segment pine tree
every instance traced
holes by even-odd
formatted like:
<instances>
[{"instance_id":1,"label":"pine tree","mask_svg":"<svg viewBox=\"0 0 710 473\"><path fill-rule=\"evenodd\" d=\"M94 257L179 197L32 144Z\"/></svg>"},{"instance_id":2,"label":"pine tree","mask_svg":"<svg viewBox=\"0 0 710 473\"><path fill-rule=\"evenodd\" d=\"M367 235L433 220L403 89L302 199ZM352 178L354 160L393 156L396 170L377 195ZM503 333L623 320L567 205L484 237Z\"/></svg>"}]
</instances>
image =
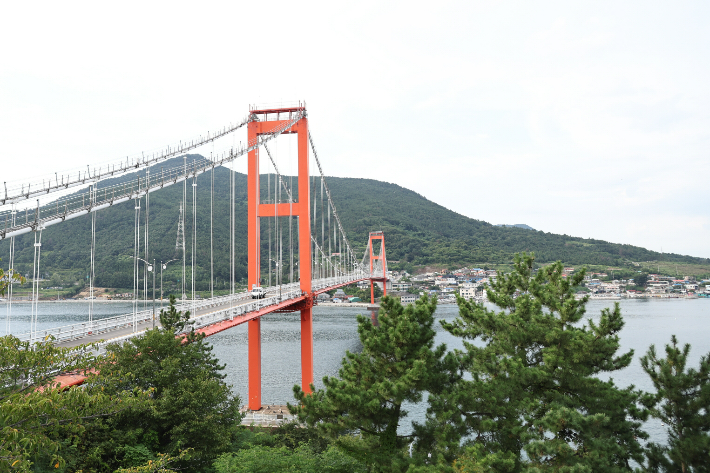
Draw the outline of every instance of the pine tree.
<instances>
[{"instance_id":1,"label":"pine tree","mask_svg":"<svg viewBox=\"0 0 710 473\"><path fill-rule=\"evenodd\" d=\"M203 335L190 330L185 337L178 336L188 328L189 312L181 313L175 309L175 298L171 296L169 310L162 310L160 316L162 327L146 331L142 336L133 338L121 345L115 344L108 345L106 360L98 366L100 374L94 381L97 385L104 384L106 392L119 392L128 388L138 388L152 391L152 402L149 409L129 415L120 416L93 432L92 444L86 447L90 450L103 452L103 461L110 463L118 456L114 449L125 449L125 445L149 449L150 454L165 453L175 457L188 447L192 449L190 459L179 461L180 468L190 471L201 471L222 453L230 449L242 417L239 411L239 397L231 393L231 387L224 382L224 367L212 353L213 347L207 343ZM82 465L86 471L92 469L94 465ZM136 445L129 445L132 440Z\"/></svg>"},{"instance_id":2,"label":"pine tree","mask_svg":"<svg viewBox=\"0 0 710 473\"><path fill-rule=\"evenodd\" d=\"M701 357L699 369L686 369L687 359L691 345L686 344L680 349L674 334L669 345L665 346L666 358L658 358L653 344L641 361L642 367L652 380L656 393L644 395L642 403L649 408L651 416L660 420L667 426L668 438L668 446L651 443L648 450L648 470L655 472L705 472L710 470L710 359L708 355Z\"/></svg>"},{"instance_id":3,"label":"pine tree","mask_svg":"<svg viewBox=\"0 0 710 473\"><path fill-rule=\"evenodd\" d=\"M514 271L495 280L487 291L488 298L500 311L489 310L482 304L459 300L459 317L451 323L442 323L447 331L463 339L465 349L456 352L459 370L451 373L449 385L431 396L427 425L417 427L425 439L434 444L435 462L449 466L458 455L455 467L460 471L478 471L485 465L485 471L630 471L629 461L642 461L642 448L637 439L647 435L639 429L638 394L633 388L619 389L612 380L603 381L597 375L626 368L632 360L633 351L617 356L619 345L618 334L624 323L618 306L602 310L600 322L581 324L587 298L576 300L573 288L583 280L584 271L565 279L561 263L552 264L533 273L534 255L516 255ZM461 455L459 441L468 436L466 453Z\"/></svg>"},{"instance_id":4,"label":"pine tree","mask_svg":"<svg viewBox=\"0 0 710 473\"><path fill-rule=\"evenodd\" d=\"M299 386L294 386L294 393L301 406L289 406L301 421L316 427L357 460L369 465L370 471L403 471L409 462L407 446L411 441L411 437L398 435L398 429L407 413L402 407L404 402L420 403L424 391L430 389L437 381L438 365L446 350L444 344L433 349L435 332L432 328L436 301L424 297L405 307L393 298L385 297L382 301L377 325L364 316L358 316L358 332L363 348L360 353L346 353L338 378L326 376L323 380L325 388L306 396Z\"/></svg>"}]
</instances>

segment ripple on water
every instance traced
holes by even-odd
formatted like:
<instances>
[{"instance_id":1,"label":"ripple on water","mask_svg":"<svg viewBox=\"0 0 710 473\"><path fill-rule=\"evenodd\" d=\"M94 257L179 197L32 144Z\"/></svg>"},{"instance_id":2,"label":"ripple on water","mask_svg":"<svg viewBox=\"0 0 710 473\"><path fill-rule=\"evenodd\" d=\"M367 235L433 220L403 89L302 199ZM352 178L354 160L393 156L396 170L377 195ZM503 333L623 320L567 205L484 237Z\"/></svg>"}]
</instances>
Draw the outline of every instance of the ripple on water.
<instances>
[{"instance_id":1,"label":"ripple on water","mask_svg":"<svg viewBox=\"0 0 710 473\"><path fill-rule=\"evenodd\" d=\"M675 334L681 343L690 343L692 347L689 359L689 366L696 366L700 357L710 352L710 299L680 300L639 300L619 300L626 325L620 333L621 353L634 349L634 358L630 367L611 375L618 385L624 387L632 385L645 390L652 390L652 384L641 368L639 359L652 343L660 350L670 341L671 334ZM265 404L281 404L293 401L292 389L294 384L301 385L300 364L300 316L296 314L272 314L262 318L262 399ZM369 317L370 313L360 308L325 306L314 307L314 369L316 387L322 387L323 376L336 376L346 351L359 352L362 348L358 338L356 314L361 313ZM225 365L226 380L245 403L248 391L247 326L242 325L209 337L216 357ZM87 321L89 309L89 302L57 302L39 304L39 329ZM29 330L31 307L30 303L14 303L12 310L12 333L22 333ZM132 303L108 303L94 302L94 315L96 319L132 312ZM597 321L603 308L613 308L613 301L592 300L588 303L586 317ZM446 332L436 323L436 343L446 343L449 349L462 348L461 340ZM436 320L452 320L458 315L456 305L440 305L435 314ZM658 422L650 421L645 425L654 441L665 441L664 429ZM408 406L410 419L423 420L426 408L426 403ZM7 304L0 306L0 318L6 312ZM406 421L402 427L406 431L408 426Z\"/></svg>"}]
</instances>

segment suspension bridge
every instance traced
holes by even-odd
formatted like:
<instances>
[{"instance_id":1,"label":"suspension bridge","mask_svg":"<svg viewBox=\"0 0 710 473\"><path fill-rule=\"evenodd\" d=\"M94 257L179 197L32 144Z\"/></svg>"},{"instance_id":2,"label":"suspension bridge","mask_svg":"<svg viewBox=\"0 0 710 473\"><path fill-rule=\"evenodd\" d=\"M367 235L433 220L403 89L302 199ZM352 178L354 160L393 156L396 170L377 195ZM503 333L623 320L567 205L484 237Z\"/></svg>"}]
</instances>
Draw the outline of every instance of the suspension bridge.
<instances>
[{"instance_id":1,"label":"suspension bridge","mask_svg":"<svg viewBox=\"0 0 710 473\"><path fill-rule=\"evenodd\" d=\"M120 343L156 326L155 289L152 296L153 308L139 307L139 292L143 292L142 302L149 299L149 280L158 270L151 244L150 221L150 195L165 187L182 185L175 258L167 263L160 262L161 275L169 262L182 262L181 288L183 297L177 308L191 313L191 326L208 336L241 324L248 324L248 408L255 411L261 408L261 317L274 312L300 312L302 388L308 393L313 382L313 308L320 293L362 281L369 281L371 298L374 304L374 283L382 283L386 295L387 267L383 232L370 232L363 256L357 255L348 238L333 200L310 131L305 103L284 108L251 108L246 118L238 123L158 151L69 172L59 173L29 182L4 185L0 206L0 240L9 240L8 277L12 274L15 252L15 237L27 233L34 234L30 331L15 335L24 341L35 342L52 337L58 346L73 347L86 343L97 343L100 349L111 343ZM89 283L89 317L84 322L50 328L38 328L38 310L42 256L42 233L47 227L83 216L91 218L91 239L86 243L90 254ZM96 243L96 216L98 212L125 202L133 202L133 312L113 317L95 319L93 315ZM213 215L214 168L232 164L244 155L247 160L247 291L236 291L235 229L240 225L235 216L235 172L230 172L229 195L229 215ZM195 298L195 248L197 244L196 177L211 172L210 215L210 298ZM229 218L229 294L214 295L214 253L213 224L215 218ZM278 160L269 148L281 135L296 135L297 174L295 180L282 174ZM187 161L187 153L236 134L247 128L246 145L234 145L218 155ZM11 333L13 286L10 282L7 293L6 333ZM192 209L191 235L185 235L185 216L190 205ZM67 375L62 382L68 385L82 383L82 376ZM265 297L254 299L248 289L263 286ZM120 184L104 182L119 176L127 177ZM192 248L188 262L186 248L188 237ZM311 174L312 160L318 171ZM265 173L268 185L261 185Z\"/></svg>"}]
</instances>

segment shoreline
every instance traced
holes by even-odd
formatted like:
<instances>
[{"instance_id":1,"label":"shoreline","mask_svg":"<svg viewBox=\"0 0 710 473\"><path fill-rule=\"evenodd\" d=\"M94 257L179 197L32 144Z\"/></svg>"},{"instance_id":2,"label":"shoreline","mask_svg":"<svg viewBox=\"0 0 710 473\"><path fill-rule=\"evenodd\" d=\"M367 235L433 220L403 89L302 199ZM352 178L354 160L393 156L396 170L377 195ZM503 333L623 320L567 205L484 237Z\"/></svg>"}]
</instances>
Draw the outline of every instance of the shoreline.
<instances>
[{"instance_id":1,"label":"shoreline","mask_svg":"<svg viewBox=\"0 0 710 473\"><path fill-rule=\"evenodd\" d=\"M675 294L633 295L635 296L623 295L595 295L589 294L589 300L636 300L634 299L651 300L685 299L687 300L710 299L709 297L695 295L691 296ZM379 302L372 304L364 302L344 303L335 303L327 301L322 301L315 305L320 306L346 307L365 308L371 310L380 310ZM37 303L47 304L64 303L85 303L92 301L88 299L67 299L55 300L57 299L43 300L39 299ZM98 299L94 299L93 303L125 303L132 304L134 300ZM27 299L18 300L13 298L12 304L30 304L34 301ZM149 305L152 307L152 299L146 300L138 300L137 304ZM9 301L5 297L0 300L0 305L6 305ZM486 299L475 298L476 302L486 302ZM586 295L576 295L576 299L580 299ZM163 306L167 305L167 299L163 299ZM160 300L156 299L156 306L160 305ZM445 304L449 301L444 302L440 300L439 302ZM185 302L191 302L191 300L185 300ZM198 301L204 299L195 299Z\"/></svg>"}]
</instances>

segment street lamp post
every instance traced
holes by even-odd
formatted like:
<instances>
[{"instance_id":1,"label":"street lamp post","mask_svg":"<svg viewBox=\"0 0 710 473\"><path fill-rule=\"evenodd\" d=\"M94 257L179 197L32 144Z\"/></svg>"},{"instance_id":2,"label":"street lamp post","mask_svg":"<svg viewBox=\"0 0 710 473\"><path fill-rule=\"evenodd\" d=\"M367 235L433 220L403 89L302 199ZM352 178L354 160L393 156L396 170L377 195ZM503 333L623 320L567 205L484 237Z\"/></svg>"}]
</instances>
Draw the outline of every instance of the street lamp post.
<instances>
[{"instance_id":1,"label":"street lamp post","mask_svg":"<svg viewBox=\"0 0 710 473\"><path fill-rule=\"evenodd\" d=\"M161 309L162 311L163 303L163 270L166 269L168 264L174 261L177 261L177 259L172 259L164 263L161 260L161 266L160 287L160 291Z\"/></svg>"},{"instance_id":2,"label":"street lamp post","mask_svg":"<svg viewBox=\"0 0 710 473\"><path fill-rule=\"evenodd\" d=\"M153 259L153 263L152 267L149 264L149 272L152 268L153 277L153 311L152 324L152 328L155 329L155 322L156 308L155 287L155 259Z\"/></svg>"},{"instance_id":3,"label":"street lamp post","mask_svg":"<svg viewBox=\"0 0 710 473\"><path fill-rule=\"evenodd\" d=\"M156 309L155 302L156 304L155 293L155 273L154 269L155 263L155 258L152 264L149 262L141 258L136 258L148 265L148 272L153 272L153 307L152 324L152 328L155 329L155 321Z\"/></svg>"},{"instance_id":4,"label":"street lamp post","mask_svg":"<svg viewBox=\"0 0 710 473\"><path fill-rule=\"evenodd\" d=\"M279 301L281 301L282 289L282 280L281 275L279 270L280 266L280 263L275 260L272 259L276 267L277 274L276 272L277 279L279 286Z\"/></svg>"}]
</instances>

